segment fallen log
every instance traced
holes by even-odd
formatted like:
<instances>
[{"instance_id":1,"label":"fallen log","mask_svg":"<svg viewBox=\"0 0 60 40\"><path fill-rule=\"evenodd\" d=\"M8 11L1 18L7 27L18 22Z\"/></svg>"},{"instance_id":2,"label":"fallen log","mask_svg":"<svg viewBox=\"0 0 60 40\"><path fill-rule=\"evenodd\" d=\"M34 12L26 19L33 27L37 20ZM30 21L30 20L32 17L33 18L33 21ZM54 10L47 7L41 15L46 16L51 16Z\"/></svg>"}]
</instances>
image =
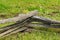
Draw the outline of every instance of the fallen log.
<instances>
[{"instance_id":1,"label":"fallen log","mask_svg":"<svg viewBox=\"0 0 60 40\"><path fill-rule=\"evenodd\" d=\"M53 26L44 24L31 24L33 23L27 25L27 26L34 29L39 30L50 31L56 32L60 33L60 29L59 26L55 26L57 27Z\"/></svg>"},{"instance_id":2,"label":"fallen log","mask_svg":"<svg viewBox=\"0 0 60 40\"><path fill-rule=\"evenodd\" d=\"M21 21L27 18L35 15L39 13L37 12L39 11L35 10L33 11L32 11L26 14L19 14L19 16L11 18L0 20L0 24L2 24L8 22L14 22Z\"/></svg>"}]
</instances>

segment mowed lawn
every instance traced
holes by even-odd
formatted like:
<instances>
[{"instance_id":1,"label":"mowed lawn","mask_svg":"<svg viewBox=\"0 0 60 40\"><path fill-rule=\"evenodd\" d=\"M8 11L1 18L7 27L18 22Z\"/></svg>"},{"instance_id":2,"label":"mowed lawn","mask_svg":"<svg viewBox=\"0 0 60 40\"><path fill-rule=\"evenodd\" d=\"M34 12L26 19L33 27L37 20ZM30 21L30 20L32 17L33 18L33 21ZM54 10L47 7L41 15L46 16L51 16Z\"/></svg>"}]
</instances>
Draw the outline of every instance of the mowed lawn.
<instances>
[{"instance_id":1,"label":"mowed lawn","mask_svg":"<svg viewBox=\"0 0 60 40\"><path fill-rule=\"evenodd\" d=\"M60 0L0 0L0 19L9 18L14 17L21 13L21 14L24 13L25 14L29 12L34 10L38 10L39 12L39 14L37 15L42 16L47 18L51 18L53 20L60 20ZM60 33L58 33L53 31L47 30L49 31L40 30L42 31L36 31L29 33L23 33L25 34L17 33L16 35L12 35L8 37L2 38L0 38L0 40L60 40ZM8 23L7 24L3 25L5 24L0 24L0 26L6 26Z\"/></svg>"}]
</instances>

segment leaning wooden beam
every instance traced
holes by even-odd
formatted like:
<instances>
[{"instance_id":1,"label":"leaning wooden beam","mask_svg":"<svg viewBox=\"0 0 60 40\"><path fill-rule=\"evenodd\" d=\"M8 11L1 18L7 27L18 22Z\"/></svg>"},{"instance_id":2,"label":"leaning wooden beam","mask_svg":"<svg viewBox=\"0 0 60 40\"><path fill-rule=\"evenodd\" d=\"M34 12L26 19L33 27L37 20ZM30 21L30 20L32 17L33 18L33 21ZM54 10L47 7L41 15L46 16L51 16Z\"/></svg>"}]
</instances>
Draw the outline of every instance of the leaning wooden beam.
<instances>
[{"instance_id":1,"label":"leaning wooden beam","mask_svg":"<svg viewBox=\"0 0 60 40\"><path fill-rule=\"evenodd\" d=\"M53 20L48 18L46 18L39 16L34 16L30 19L33 19L33 21L44 22L42 23L53 24L60 24L60 21Z\"/></svg>"},{"instance_id":2,"label":"leaning wooden beam","mask_svg":"<svg viewBox=\"0 0 60 40\"><path fill-rule=\"evenodd\" d=\"M39 12L37 10L33 10L35 11L32 11L28 13L23 15L24 14L19 14L19 16L12 18L11 18L0 20L0 24L8 22L13 22L22 21L22 20L35 15Z\"/></svg>"}]
</instances>

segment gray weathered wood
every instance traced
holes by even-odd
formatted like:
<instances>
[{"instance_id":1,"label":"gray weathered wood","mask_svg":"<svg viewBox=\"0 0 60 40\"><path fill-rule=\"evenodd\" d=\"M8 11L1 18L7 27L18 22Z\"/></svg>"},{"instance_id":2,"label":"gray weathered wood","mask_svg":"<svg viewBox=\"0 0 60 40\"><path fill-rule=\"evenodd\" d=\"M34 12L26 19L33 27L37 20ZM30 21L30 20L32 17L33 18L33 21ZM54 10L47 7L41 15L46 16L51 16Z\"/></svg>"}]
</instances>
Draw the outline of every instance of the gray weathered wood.
<instances>
[{"instance_id":1,"label":"gray weathered wood","mask_svg":"<svg viewBox=\"0 0 60 40\"><path fill-rule=\"evenodd\" d=\"M60 24L60 21L49 19L51 18L46 18L39 16L34 16L32 17L33 21L41 22L49 24L49 23L52 24Z\"/></svg>"},{"instance_id":2,"label":"gray weathered wood","mask_svg":"<svg viewBox=\"0 0 60 40\"><path fill-rule=\"evenodd\" d=\"M1 38L2 36L2 38L10 35L13 34L20 32L27 29L27 27L22 27L24 28L20 28L10 33L5 35L5 34L0 35Z\"/></svg>"},{"instance_id":3,"label":"gray weathered wood","mask_svg":"<svg viewBox=\"0 0 60 40\"><path fill-rule=\"evenodd\" d=\"M19 16L11 18L0 20L0 24L8 22L14 22L21 21L27 18L35 15L39 13L37 12L39 11L36 10L32 11L26 14L19 14Z\"/></svg>"}]
</instances>

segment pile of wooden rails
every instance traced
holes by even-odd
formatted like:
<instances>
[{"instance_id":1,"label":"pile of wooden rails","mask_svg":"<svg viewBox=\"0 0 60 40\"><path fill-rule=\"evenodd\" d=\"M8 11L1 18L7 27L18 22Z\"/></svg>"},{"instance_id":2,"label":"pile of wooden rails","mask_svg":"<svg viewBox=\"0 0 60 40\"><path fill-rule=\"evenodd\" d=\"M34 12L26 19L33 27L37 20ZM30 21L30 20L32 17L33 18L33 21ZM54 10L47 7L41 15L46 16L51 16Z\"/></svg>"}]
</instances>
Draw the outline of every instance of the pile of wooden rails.
<instances>
[{"instance_id":1,"label":"pile of wooden rails","mask_svg":"<svg viewBox=\"0 0 60 40\"><path fill-rule=\"evenodd\" d=\"M37 10L33 10L35 11L32 11L27 14L19 14L19 16L13 18L3 19L5 20L0 20L0 24L8 22L16 22L14 24L10 25L9 25L5 27L0 28L0 37L5 37L10 35L13 34L20 32L24 32L26 30L31 29L35 29L33 28L39 26L39 27L52 28L60 28L60 22L58 21L53 20L42 17L36 16L39 12Z\"/></svg>"}]
</instances>

